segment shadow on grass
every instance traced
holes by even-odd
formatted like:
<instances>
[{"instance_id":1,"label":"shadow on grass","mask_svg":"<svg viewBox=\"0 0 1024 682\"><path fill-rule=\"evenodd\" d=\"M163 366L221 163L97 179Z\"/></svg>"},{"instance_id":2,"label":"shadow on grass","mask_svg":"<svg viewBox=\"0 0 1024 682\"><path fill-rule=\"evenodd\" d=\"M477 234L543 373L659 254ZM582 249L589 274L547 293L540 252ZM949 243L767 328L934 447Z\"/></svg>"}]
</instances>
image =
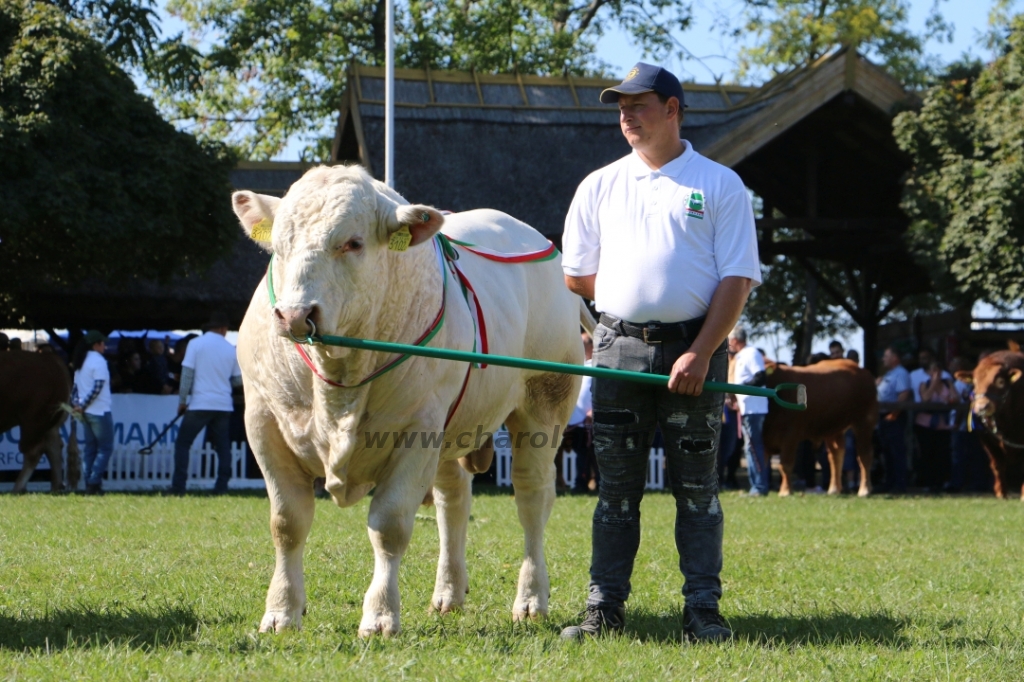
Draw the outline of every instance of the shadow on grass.
<instances>
[{"instance_id":1,"label":"shadow on grass","mask_svg":"<svg viewBox=\"0 0 1024 682\"><path fill-rule=\"evenodd\" d=\"M862 615L835 612L809 615L742 614L729 616L727 620L737 640L769 647L813 645L844 645L866 643L900 649L908 643L902 632L909 624L907 620L879 612ZM642 640L664 642L682 642L683 616L681 607L668 613L630 612L627 616L627 633Z\"/></svg>"},{"instance_id":2,"label":"shadow on grass","mask_svg":"<svg viewBox=\"0 0 1024 682\"><path fill-rule=\"evenodd\" d=\"M153 612L128 609L114 610L96 610L88 608L54 610L40 616L18 616L0 613L0 650L27 651L52 651L70 648L99 648L112 644L142 649L148 649L176 645L195 639L200 621L193 609L181 607L170 607Z\"/></svg>"}]
</instances>

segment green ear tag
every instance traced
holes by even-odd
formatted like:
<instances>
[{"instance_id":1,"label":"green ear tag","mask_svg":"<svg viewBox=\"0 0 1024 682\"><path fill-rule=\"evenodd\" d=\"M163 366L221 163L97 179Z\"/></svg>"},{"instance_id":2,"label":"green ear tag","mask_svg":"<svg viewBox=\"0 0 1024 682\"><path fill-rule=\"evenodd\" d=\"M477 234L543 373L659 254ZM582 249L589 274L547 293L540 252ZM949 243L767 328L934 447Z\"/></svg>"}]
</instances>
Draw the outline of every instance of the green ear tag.
<instances>
[{"instance_id":1,"label":"green ear tag","mask_svg":"<svg viewBox=\"0 0 1024 682\"><path fill-rule=\"evenodd\" d=\"M272 221L267 218L263 218L253 226L250 235L253 240L258 242L269 243L272 241Z\"/></svg>"},{"instance_id":2,"label":"green ear tag","mask_svg":"<svg viewBox=\"0 0 1024 682\"><path fill-rule=\"evenodd\" d=\"M412 240L412 236L407 226L404 225L398 230L390 235L388 246L389 250L403 252L409 248Z\"/></svg>"}]
</instances>

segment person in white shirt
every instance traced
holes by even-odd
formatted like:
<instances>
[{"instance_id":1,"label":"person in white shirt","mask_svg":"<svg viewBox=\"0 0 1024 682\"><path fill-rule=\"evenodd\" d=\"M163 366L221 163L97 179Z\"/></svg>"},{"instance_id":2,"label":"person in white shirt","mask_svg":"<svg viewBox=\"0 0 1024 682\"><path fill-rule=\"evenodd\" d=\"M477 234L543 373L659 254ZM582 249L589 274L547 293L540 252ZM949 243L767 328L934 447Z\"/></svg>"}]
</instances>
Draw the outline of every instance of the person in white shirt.
<instances>
[{"instance_id":1,"label":"person in white shirt","mask_svg":"<svg viewBox=\"0 0 1024 682\"><path fill-rule=\"evenodd\" d=\"M664 438L668 477L676 502L675 538L684 582L683 626L688 638L719 641L733 637L719 612L724 519L718 497L717 454L721 423L707 417L723 412L723 394L702 392L705 379L724 381L729 371L724 340L740 316L752 287L762 280L750 196L737 173L698 154L679 134L685 102L679 79L663 68L639 62L621 83L601 93L601 102L619 104L621 130L633 153L589 175L580 185L565 220L562 263L568 289L593 301L602 314L594 336L594 366L670 375L664 387L595 377L593 383L594 443L600 475L598 504L593 517L591 579L584 621L561 631L564 639L577 639L623 629L633 566L640 539L640 507L646 482L651 438L659 426Z\"/></svg>"},{"instance_id":2,"label":"person in white shirt","mask_svg":"<svg viewBox=\"0 0 1024 682\"><path fill-rule=\"evenodd\" d=\"M83 343L88 349L75 374L72 398L72 406L77 418L83 422L85 442L82 453L86 493L92 495L103 495L102 482L113 448L114 429L111 408L110 376L107 362L104 356L106 337L98 330L90 330L84 337Z\"/></svg>"},{"instance_id":3,"label":"person in white shirt","mask_svg":"<svg viewBox=\"0 0 1024 682\"><path fill-rule=\"evenodd\" d=\"M231 455L229 433L231 414L233 410L232 388L241 386L241 372L237 361L235 348L225 337L230 323L222 313L213 313L205 334L189 341L182 363L178 413L184 416L175 444L175 463L170 492L177 495L184 494L186 487L190 447L203 427L207 429L207 436L218 456L218 468L213 494L226 493L231 474Z\"/></svg>"},{"instance_id":4,"label":"person in white shirt","mask_svg":"<svg viewBox=\"0 0 1024 682\"><path fill-rule=\"evenodd\" d=\"M766 496L769 492L771 473L766 461L762 436L764 422L769 410L768 399L760 396L736 395L744 436L744 455L746 459L750 484L749 496ZM728 336L729 350L735 353L733 370L735 383L753 386L764 386L766 382L764 358L756 348L747 345L747 332L742 326L736 326Z\"/></svg>"}]
</instances>

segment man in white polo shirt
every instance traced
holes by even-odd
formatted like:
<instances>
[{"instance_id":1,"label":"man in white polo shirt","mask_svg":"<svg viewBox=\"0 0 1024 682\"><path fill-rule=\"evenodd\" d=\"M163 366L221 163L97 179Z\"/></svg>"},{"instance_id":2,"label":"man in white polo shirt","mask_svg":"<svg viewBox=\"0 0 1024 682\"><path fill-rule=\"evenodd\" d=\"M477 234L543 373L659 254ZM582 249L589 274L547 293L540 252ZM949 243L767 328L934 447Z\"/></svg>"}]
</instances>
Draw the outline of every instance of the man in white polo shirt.
<instances>
[{"instance_id":1,"label":"man in white polo shirt","mask_svg":"<svg viewBox=\"0 0 1024 682\"><path fill-rule=\"evenodd\" d=\"M563 638L575 639L623 629L634 559L640 542L640 506L646 480L651 434L659 425L665 440L668 474L677 508L675 536L684 582L684 628L691 639L724 641L733 635L718 612L721 587L723 517L718 498L717 454L724 395L702 391L704 380L725 381L727 376L726 336L738 320L752 287L761 280L753 215L748 192L735 172L698 154L688 142L679 138L685 96L677 78L663 68L638 63L619 86L602 91L601 102L619 104L621 130L634 153L591 174L580 184L565 221L562 264L568 289L594 301L602 316L594 336L594 366L670 375L665 387L598 378L593 381L594 443L600 478L598 503L593 520L591 579L586 613L581 624L563 629Z\"/></svg>"},{"instance_id":2,"label":"man in white polo shirt","mask_svg":"<svg viewBox=\"0 0 1024 682\"><path fill-rule=\"evenodd\" d=\"M232 387L241 386L241 373L237 360L235 347L225 339L229 324L225 315L214 312L204 334L189 341L182 364L178 412L185 415L175 443L175 463L170 493L180 495L185 493L190 449L197 435L204 427L218 457L217 478L213 490L214 494L226 493L231 474L231 457L229 433L231 414L233 410ZM187 403L190 392L193 398Z\"/></svg>"},{"instance_id":3,"label":"man in white polo shirt","mask_svg":"<svg viewBox=\"0 0 1024 682\"><path fill-rule=\"evenodd\" d=\"M767 397L736 395L744 436L744 454L747 464L750 485L749 496L764 496L768 494L770 486L770 470L767 466L762 435L764 422L769 410L769 406ZM766 382L764 358L757 349L747 344L747 332L742 326L736 326L728 336L729 350L735 353L733 370L735 383L753 386L764 386Z\"/></svg>"}]
</instances>

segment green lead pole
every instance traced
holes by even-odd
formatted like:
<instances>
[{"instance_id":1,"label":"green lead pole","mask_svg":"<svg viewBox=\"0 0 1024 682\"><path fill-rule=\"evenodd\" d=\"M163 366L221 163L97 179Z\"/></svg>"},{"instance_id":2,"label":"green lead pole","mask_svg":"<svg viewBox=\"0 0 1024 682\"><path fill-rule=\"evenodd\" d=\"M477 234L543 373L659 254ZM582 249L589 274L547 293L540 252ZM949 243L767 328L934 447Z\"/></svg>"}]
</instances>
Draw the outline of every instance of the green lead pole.
<instances>
[{"instance_id":1,"label":"green lead pole","mask_svg":"<svg viewBox=\"0 0 1024 682\"><path fill-rule=\"evenodd\" d=\"M307 337L307 342L371 351L413 355L448 360L488 364L525 369L631 381L656 385L667 385L669 377L664 375L568 364L539 360L429 347L328 335L318 335ZM774 389L712 381L706 381L703 389L707 391L740 394L770 398L781 407L793 410L806 410L806 388L803 384L789 383L780 384ZM787 401L780 397L778 391L796 390L796 402Z\"/></svg>"}]
</instances>

